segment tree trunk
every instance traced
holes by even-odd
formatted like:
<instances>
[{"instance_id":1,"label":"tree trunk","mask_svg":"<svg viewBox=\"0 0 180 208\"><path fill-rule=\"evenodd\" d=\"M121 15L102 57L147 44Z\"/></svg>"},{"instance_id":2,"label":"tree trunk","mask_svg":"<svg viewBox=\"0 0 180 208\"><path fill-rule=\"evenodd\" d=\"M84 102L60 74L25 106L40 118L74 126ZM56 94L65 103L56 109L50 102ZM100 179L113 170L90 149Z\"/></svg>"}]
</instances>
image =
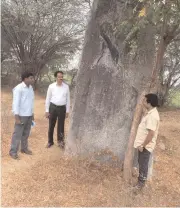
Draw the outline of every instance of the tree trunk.
<instances>
[{"instance_id":1,"label":"tree trunk","mask_svg":"<svg viewBox=\"0 0 180 208\"><path fill-rule=\"evenodd\" d=\"M130 0L127 5L124 1L114 0L100 0L94 2L91 16L85 36L85 42L80 67L78 72L76 89L69 132L67 139L66 153L86 155L90 153L99 152L106 149L110 150L114 155L118 156L120 160L124 160L134 112L138 97L143 92L143 87L150 77L152 68L154 49L153 31L150 25L146 25L137 33L137 48L136 55L133 59L131 54L124 54L126 47L125 41L127 36L121 29L118 35L114 35L115 25L119 25L127 19L128 15L132 17L134 5Z\"/></svg>"},{"instance_id":2,"label":"tree trunk","mask_svg":"<svg viewBox=\"0 0 180 208\"><path fill-rule=\"evenodd\" d=\"M163 65L163 58L166 48L168 44L165 39L164 32L165 34L166 26L167 26L166 22L166 18L164 18L163 26L162 29L161 33L161 37L158 49L156 55L155 63L153 69L151 70L152 72L151 76L146 84L145 88L141 95L138 103L137 103L133 121L132 124L129 138L128 142L128 146L125 154L124 167L123 176L126 182L131 183L132 175L132 168L133 154L134 150L133 146L137 131L141 116L142 116L143 106L142 106L144 95L150 92L156 93L158 92L159 84L159 74L161 69Z\"/></svg>"},{"instance_id":3,"label":"tree trunk","mask_svg":"<svg viewBox=\"0 0 180 208\"><path fill-rule=\"evenodd\" d=\"M160 106L162 107L166 104L168 99L169 89L168 83L164 83L166 84L161 84L158 91L159 103Z\"/></svg>"}]
</instances>

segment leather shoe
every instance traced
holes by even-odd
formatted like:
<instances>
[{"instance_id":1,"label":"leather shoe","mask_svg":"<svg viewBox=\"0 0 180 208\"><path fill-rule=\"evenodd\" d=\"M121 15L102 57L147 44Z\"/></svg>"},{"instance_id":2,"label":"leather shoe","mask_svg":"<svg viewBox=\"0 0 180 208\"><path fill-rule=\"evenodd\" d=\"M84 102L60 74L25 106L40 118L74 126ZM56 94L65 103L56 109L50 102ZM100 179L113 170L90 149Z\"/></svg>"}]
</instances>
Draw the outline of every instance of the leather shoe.
<instances>
[{"instance_id":1,"label":"leather shoe","mask_svg":"<svg viewBox=\"0 0 180 208\"><path fill-rule=\"evenodd\" d=\"M46 145L46 148L50 148L53 144L49 143Z\"/></svg>"},{"instance_id":2,"label":"leather shoe","mask_svg":"<svg viewBox=\"0 0 180 208\"><path fill-rule=\"evenodd\" d=\"M63 149L65 148L65 144L64 141L60 141L62 142L58 142L58 146Z\"/></svg>"},{"instance_id":3,"label":"leather shoe","mask_svg":"<svg viewBox=\"0 0 180 208\"><path fill-rule=\"evenodd\" d=\"M28 150L21 150L21 153L28 154L28 155L32 155L32 151L27 149Z\"/></svg>"},{"instance_id":4,"label":"leather shoe","mask_svg":"<svg viewBox=\"0 0 180 208\"><path fill-rule=\"evenodd\" d=\"M19 160L19 158L17 154L11 154L10 152L9 156L10 154L11 158L16 159L14 160Z\"/></svg>"}]
</instances>

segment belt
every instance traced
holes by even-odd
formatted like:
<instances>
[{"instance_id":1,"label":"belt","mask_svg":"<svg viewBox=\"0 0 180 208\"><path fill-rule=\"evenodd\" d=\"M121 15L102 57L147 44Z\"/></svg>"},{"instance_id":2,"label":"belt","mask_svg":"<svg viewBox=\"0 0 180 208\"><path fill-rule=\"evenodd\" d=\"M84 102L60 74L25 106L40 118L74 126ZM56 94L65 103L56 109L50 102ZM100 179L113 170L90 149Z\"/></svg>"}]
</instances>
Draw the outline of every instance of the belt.
<instances>
[{"instance_id":1,"label":"belt","mask_svg":"<svg viewBox=\"0 0 180 208\"><path fill-rule=\"evenodd\" d=\"M51 102L50 104L56 107L66 107L66 105L59 106L54 104L54 103Z\"/></svg>"}]
</instances>

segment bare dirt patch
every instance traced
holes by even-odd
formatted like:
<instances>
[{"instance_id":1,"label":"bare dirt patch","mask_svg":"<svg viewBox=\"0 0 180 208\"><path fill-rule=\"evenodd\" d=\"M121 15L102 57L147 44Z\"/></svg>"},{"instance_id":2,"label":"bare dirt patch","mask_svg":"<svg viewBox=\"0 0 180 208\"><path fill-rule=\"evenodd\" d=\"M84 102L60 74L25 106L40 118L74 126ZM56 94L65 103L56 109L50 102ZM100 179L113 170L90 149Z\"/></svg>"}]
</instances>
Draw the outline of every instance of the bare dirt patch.
<instances>
[{"instance_id":1,"label":"bare dirt patch","mask_svg":"<svg viewBox=\"0 0 180 208\"><path fill-rule=\"evenodd\" d=\"M158 139L158 143L162 143L166 146L164 151L157 145L155 154L154 175L153 182L147 186L143 192L135 197L130 188L126 189L124 188L121 169L117 166L112 167L95 162L73 158L67 158L59 148L55 144L51 149L46 149L48 123L44 116L44 98L36 95L35 109L36 123L36 127L32 129L31 135L29 140L30 146L33 152L33 156L28 156L20 154L20 161L12 160L8 155L14 120L11 114L11 101L12 103L11 93L3 90L2 95L2 107L1 111L2 121L2 195L2 206L58 206L148 206L180 206L180 127L179 123L180 119L180 110L161 112L161 120L160 134ZM66 122L66 133L68 129L68 119Z\"/></svg>"}]
</instances>

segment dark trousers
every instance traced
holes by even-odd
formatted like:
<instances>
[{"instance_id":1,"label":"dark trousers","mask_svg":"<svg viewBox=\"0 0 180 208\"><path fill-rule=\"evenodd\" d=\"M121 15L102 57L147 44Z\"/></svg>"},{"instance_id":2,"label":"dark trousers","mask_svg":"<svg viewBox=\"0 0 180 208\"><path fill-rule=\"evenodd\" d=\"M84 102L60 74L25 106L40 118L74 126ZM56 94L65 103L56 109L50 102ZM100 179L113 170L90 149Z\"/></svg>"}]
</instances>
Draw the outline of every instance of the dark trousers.
<instances>
[{"instance_id":1,"label":"dark trousers","mask_svg":"<svg viewBox=\"0 0 180 208\"><path fill-rule=\"evenodd\" d=\"M64 141L64 127L66 112L66 106L57 106L52 103L50 105L49 111L50 115L49 120L49 124L48 139L48 143L53 144L54 144L53 135L54 134L54 130L56 123L56 122L58 118L57 133L57 139L58 143Z\"/></svg>"},{"instance_id":2,"label":"dark trousers","mask_svg":"<svg viewBox=\"0 0 180 208\"><path fill-rule=\"evenodd\" d=\"M148 168L149 160L151 154L148 150L144 148L143 151L143 152L138 151L138 157L139 169L139 173L138 182L142 185L144 185L147 179L148 172Z\"/></svg>"}]
</instances>

